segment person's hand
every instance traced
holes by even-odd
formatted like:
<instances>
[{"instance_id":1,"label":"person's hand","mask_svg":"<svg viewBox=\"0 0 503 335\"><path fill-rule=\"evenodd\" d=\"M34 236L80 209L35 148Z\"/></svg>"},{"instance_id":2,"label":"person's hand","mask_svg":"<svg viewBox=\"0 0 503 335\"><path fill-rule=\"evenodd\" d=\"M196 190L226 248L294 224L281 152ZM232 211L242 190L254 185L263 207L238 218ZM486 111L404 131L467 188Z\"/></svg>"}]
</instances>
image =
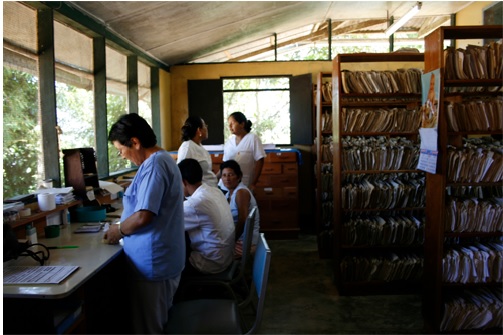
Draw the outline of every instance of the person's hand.
<instances>
[{"instance_id":1,"label":"person's hand","mask_svg":"<svg viewBox=\"0 0 503 335\"><path fill-rule=\"evenodd\" d=\"M119 230L119 225L117 224L112 224L105 234L104 235L104 240L109 244L118 244L121 238L121 236Z\"/></svg>"}]
</instances>

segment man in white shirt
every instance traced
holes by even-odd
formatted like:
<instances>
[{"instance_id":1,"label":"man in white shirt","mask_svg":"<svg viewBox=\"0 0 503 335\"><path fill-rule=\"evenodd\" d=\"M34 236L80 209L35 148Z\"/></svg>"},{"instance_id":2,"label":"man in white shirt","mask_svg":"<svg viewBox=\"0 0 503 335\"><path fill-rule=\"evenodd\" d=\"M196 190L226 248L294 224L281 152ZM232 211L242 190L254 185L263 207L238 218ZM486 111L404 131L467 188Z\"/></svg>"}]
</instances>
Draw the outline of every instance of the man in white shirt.
<instances>
[{"instance_id":1,"label":"man in white shirt","mask_svg":"<svg viewBox=\"0 0 503 335\"><path fill-rule=\"evenodd\" d=\"M178 164L182 177L185 195L188 199L184 201L184 212L185 230L190 240L190 253L184 270L186 274L197 272L204 273L216 273L224 271L233 261L235 227L229 204L221 191L202 182L202 170L200 164L194 159L185 159Z\"/></svg>"}]
</instances>

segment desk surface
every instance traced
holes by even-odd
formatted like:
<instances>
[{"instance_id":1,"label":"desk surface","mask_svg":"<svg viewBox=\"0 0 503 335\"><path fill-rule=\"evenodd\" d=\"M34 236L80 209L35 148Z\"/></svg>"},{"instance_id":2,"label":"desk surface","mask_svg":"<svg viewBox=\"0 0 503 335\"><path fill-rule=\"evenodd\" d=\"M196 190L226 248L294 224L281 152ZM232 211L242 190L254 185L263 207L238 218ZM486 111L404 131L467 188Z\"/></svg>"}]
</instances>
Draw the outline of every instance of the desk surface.
<instances>
[{"instance_id":1,"label":"desk surface","mask_svg":"<svg viewBox=\"0 0 503 335\"><path fill-rule=\"evenodd\" d=\"M38 242L48 246L55 246L74 245L79 247L72 249L58 249L50 250L50 258L44 265L59 266L72 265L80 268L59 284L3 285L3 298L27 298L56 299L63 298L72 293L102 268L110 262L121 253L122 249L121 245L109 245L102 242L104 232L77 234L73 232L83 224L72 223L66 228L61 230L60 236L55 238L39 238ZM9 266L36 266L40 263L27 256L22 256L17 259L4 262L4 269Z\"/></svg>"}]
</instances>

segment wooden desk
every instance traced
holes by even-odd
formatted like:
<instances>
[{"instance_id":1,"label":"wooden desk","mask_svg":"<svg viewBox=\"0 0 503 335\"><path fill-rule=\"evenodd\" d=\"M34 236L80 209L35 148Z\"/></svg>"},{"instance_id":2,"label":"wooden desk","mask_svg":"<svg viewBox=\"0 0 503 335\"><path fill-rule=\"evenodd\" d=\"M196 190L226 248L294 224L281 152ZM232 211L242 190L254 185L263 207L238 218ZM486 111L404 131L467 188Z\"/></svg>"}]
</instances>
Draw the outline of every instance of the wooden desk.
<instances>
[{"instance_id":1,"label":"wooden desk","mask_svg":"<svg viewBox=\"0 0 503 335\"><path fill-rule=\"evenodd\" d=\"M122 252L122 247L119 245L110 245L102 243L103 231L96 233L75 234L74 231L83 224L70 224L69 227L61 230L60 236L53 238L39 238L38 242L48 246L76 245L79 248L71 249L58 249L50 250L50 255L49 260L43 265L76 265L80 267L60 284L56 285L52 284L24 285L3 285L3 294L4 298L25 298L54 299L63 298L73 293L76 289L110 262ZM21 256L15 260L11 260L4 263L4 269L9 266L37 266L38 262L27 256Z\"/></svg>"},{"instance_id":2,"label":"wooden desk","mask_svg":"<svg viewBox=\"0 0 503 335\"><path fill-rule=\"evenodd\" d=\"M128 331L115 322L110 324L109 320L118 320L126 315L124 309L127 305L125 301L124 289L125 271L124 258L121 245L110 245L102 243L103 231L97 233L75 234L75 230L83 224L73 224L62 230L59 237L53 238L39 238L39 242L47 246L78 245L76 249L58 249L50 250L50 257L45 265L76 265L80 267L60 284L16 285L3 285L4 319L4 333L58 333L58 328L54 323L55 316L64 308L69 305L73 309L80 305L80 314L75 316L66 332L87 333L110 333L116 331ZM39 264L30 257L22 256L4 263L4 269L10 266L35 266Z\"/></svg>"}]
</instances>

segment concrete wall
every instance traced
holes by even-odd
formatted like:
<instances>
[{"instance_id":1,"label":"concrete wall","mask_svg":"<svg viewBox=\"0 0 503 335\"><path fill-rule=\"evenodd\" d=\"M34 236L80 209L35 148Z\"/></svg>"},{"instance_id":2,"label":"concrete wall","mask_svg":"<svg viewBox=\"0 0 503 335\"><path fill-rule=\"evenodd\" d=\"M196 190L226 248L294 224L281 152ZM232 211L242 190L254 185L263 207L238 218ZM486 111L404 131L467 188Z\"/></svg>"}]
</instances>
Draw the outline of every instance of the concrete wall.
<instances>
[{"instance_id":1,"label":"concrete wall","mask_svg":"<svg viewBox=\"0 0 503 335\"><path fill-rule=\"evenodd\" d=\"M471 5L462 10L456 14L456 25L459 26L483 25L483 14L484 10L488 8L497 3L497 1L474 1ZM467 44L483 46L483 40L456 40L456 48L466 48Z\"/></svg>"}]
</instances>

